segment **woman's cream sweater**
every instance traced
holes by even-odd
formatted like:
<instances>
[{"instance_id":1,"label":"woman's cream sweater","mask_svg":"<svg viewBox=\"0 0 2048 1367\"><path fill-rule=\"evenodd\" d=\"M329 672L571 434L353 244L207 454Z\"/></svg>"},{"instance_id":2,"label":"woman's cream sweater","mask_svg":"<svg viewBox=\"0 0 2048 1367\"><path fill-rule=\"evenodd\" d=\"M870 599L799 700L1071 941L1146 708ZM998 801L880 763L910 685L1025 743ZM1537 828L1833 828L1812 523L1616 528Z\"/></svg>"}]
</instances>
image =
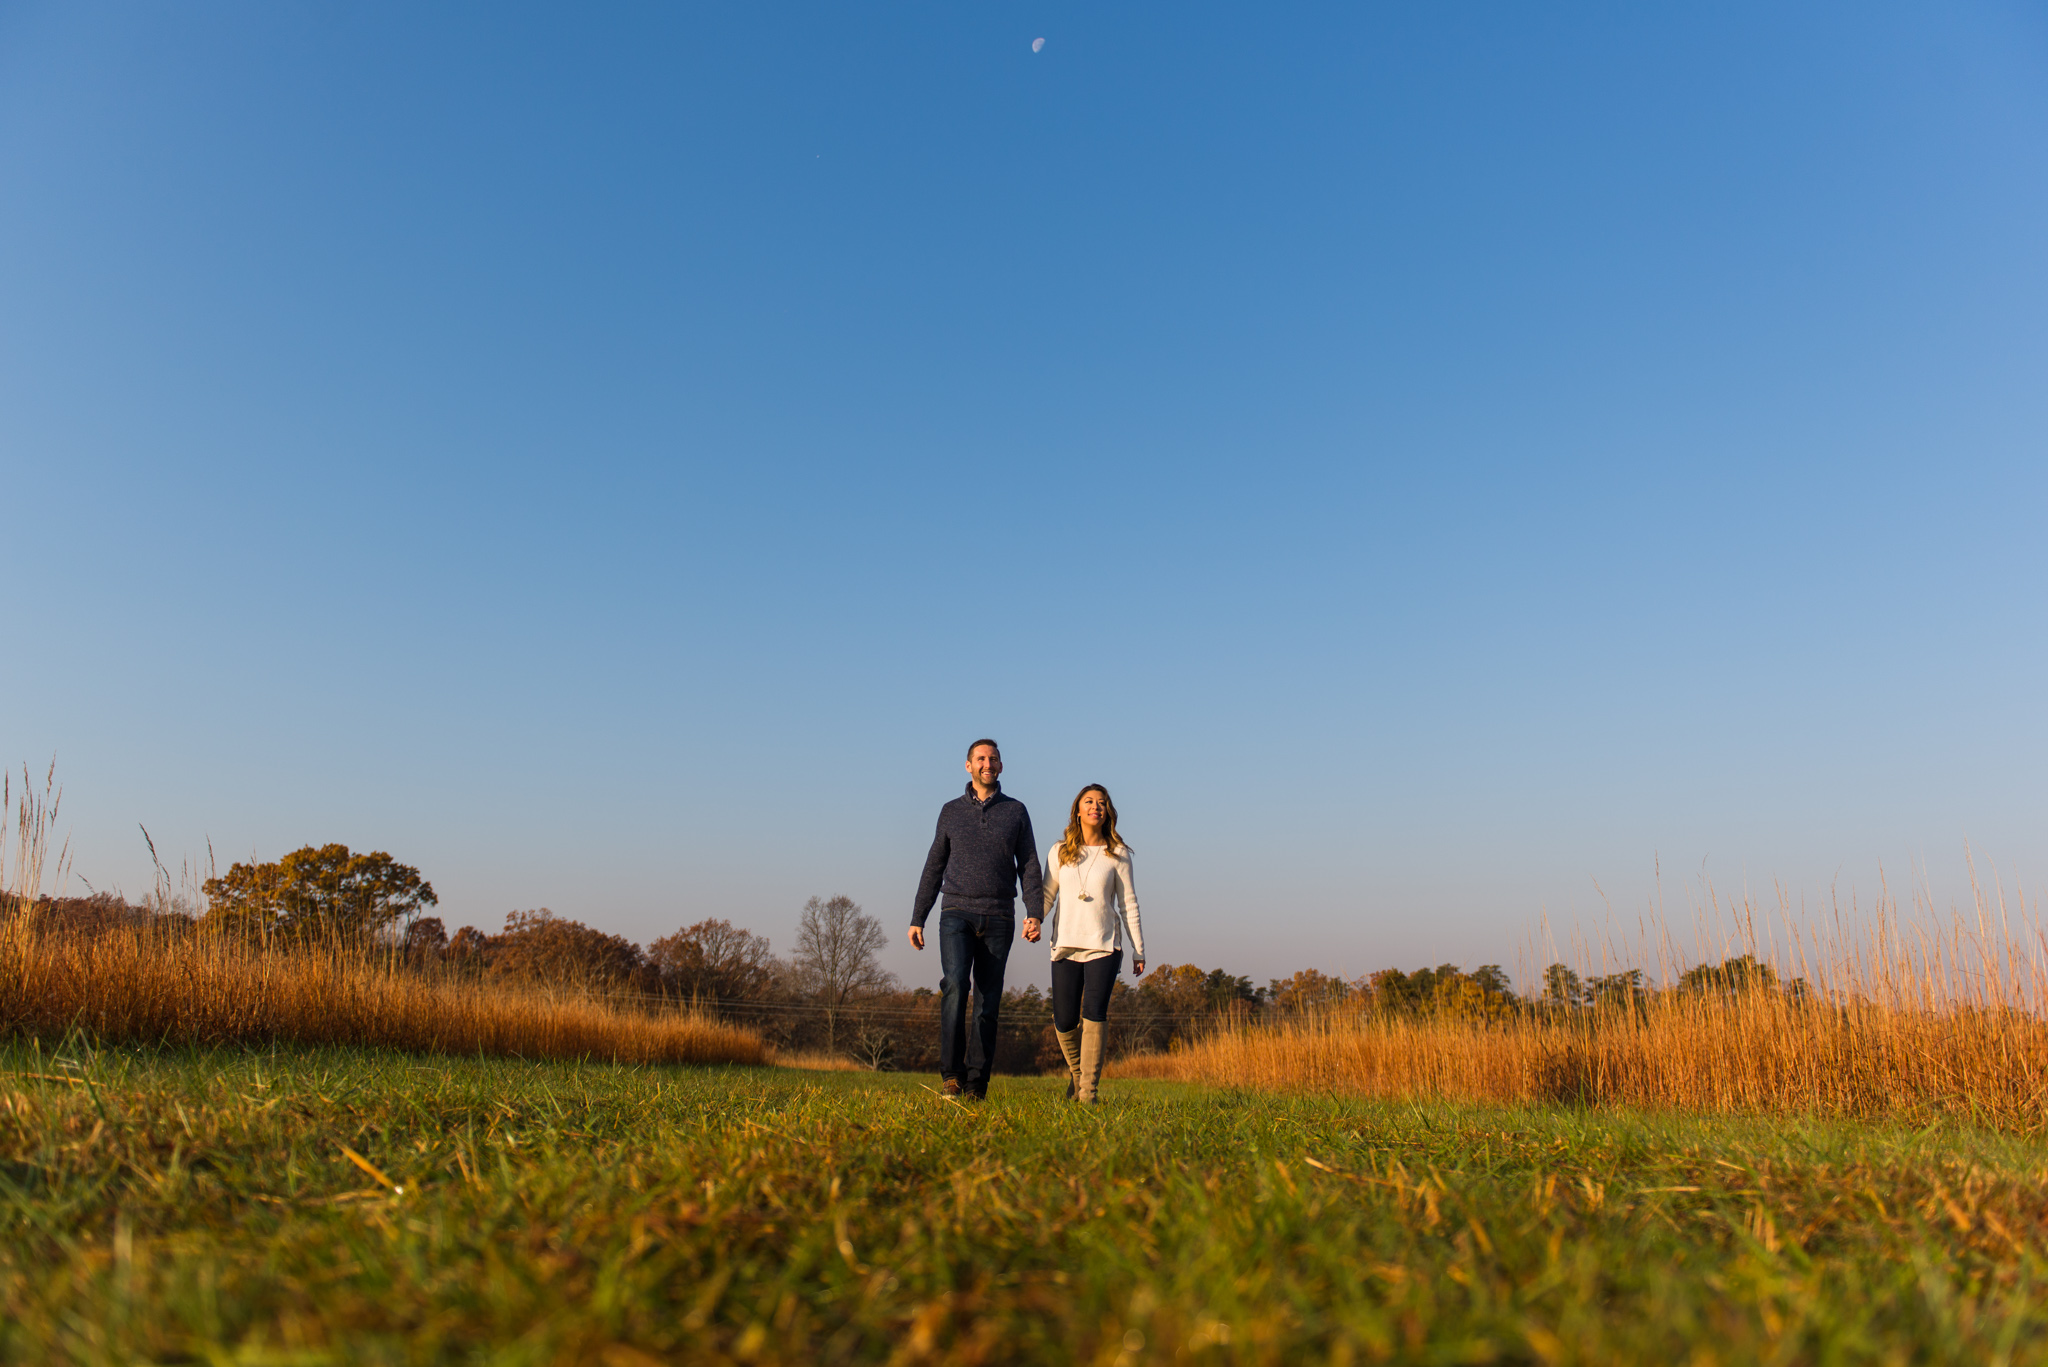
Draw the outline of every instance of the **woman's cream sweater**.
<instances>
[{"instance_id":1,"label":"woman's cream sweater","mask_svg":"<svg viewBox=\"0 0 2048 1367\"><path fill-rule=\"evenodd\" d=\"M1112 857L1103 846L1084 846L1078 863L1060 865L1058 844L1048 851L1045 868L1048 909L1046 933L1053 959L1095 959L1116 951L1127 936L1134 960L1145 958L1138 902L1128 847Z\"/></svg>"}]
</instances>

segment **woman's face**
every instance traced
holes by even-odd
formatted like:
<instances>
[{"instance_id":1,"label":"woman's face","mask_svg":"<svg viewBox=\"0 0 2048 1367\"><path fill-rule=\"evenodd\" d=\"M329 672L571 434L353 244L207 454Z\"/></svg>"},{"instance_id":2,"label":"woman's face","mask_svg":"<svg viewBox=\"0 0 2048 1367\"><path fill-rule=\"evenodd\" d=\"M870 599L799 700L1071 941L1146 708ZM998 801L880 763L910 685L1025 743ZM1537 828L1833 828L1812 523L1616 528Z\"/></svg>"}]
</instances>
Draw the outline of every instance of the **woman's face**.
<instances>
[{"instance_id":1,"label":"woman's face","mask_svg":"<svg viewBox=\"0 0 2048 1367\"><path fill-rule=\"evenodd\" d=\"M1085 827L1101 828L1108 818L1108 803L1103 794L1097 791L1089 791L1079 799L1079 818Z\"/></svg>"}]
</instances>

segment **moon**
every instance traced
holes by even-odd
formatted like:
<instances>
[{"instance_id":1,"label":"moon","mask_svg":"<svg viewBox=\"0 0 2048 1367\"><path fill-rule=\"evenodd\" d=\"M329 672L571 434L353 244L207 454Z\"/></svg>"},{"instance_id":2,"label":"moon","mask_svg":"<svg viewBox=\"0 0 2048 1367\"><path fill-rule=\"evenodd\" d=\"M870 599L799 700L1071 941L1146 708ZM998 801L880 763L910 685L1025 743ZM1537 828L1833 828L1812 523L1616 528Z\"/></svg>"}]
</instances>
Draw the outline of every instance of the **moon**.
<instances>
[{"instance_id":1,"label":"moon","mask_svg":"<svg viewBox=\"0 0 2048 1367\"><path fill-rule=\"evenodd\" d=\"M1031 49L1035 54L1043 50L1046 41L1042 36L1033 40L1031 45Z\"/></svg>"}]
</instances>

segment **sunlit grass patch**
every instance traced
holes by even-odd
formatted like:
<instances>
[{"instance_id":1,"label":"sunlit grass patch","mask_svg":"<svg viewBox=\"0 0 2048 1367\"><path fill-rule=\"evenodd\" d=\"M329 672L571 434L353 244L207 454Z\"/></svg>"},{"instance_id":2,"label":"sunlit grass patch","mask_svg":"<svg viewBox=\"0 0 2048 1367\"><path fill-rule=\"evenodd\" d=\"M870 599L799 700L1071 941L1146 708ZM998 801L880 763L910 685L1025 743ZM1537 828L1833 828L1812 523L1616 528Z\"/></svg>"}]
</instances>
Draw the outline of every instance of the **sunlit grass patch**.
<instances>
[{"instance_id":1,"label":"sunlit grass patch","mask_svg":"<svg viewBox=\"0 0 2048 1367\"><path fill-rule=\"evenodd\" d=\"M1056 1082L1000 1080L982 1107L940 1102L924 1077L430 1059L351 1050L42 1053L14 1046L0 1055L0 1347L9 1360L105 1362L302 1352L309 1361L1286 1362L1339 1360L1742 1361L2041 1360L2048 1333L2037 1248L2048 1219L2048 1148L1953 1126L1910 1130L1514 1106L1292 1098L1157 1083L1113 1085L1102 1108L1063 1105Z\"/></svg>"}]
</instances>

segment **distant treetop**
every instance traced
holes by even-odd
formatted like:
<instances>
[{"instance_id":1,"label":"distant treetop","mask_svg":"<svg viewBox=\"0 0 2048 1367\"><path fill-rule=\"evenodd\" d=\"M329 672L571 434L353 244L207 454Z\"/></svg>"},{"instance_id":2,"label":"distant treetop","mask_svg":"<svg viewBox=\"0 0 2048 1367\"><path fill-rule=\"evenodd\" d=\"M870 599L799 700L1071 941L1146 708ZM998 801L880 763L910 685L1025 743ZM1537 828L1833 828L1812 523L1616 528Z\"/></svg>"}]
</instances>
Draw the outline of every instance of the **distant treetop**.
<instances>
[{"instance_id":1,"label":"distant treetop","mask_svg":"<svg viewBox=\"0 0 2048 1367\"><path fill-rule=\"evenodd\" d=\"M319 847L308 845L272 863L234 863L225 875L207 880L202 887L210 904L204 921L210 926L265 934L367 936L410 920L425 907L439 904L434 890L415 867L402 865L386 852L354 853L344 844L332 843Z\"/></svg>"}]
</instances>

